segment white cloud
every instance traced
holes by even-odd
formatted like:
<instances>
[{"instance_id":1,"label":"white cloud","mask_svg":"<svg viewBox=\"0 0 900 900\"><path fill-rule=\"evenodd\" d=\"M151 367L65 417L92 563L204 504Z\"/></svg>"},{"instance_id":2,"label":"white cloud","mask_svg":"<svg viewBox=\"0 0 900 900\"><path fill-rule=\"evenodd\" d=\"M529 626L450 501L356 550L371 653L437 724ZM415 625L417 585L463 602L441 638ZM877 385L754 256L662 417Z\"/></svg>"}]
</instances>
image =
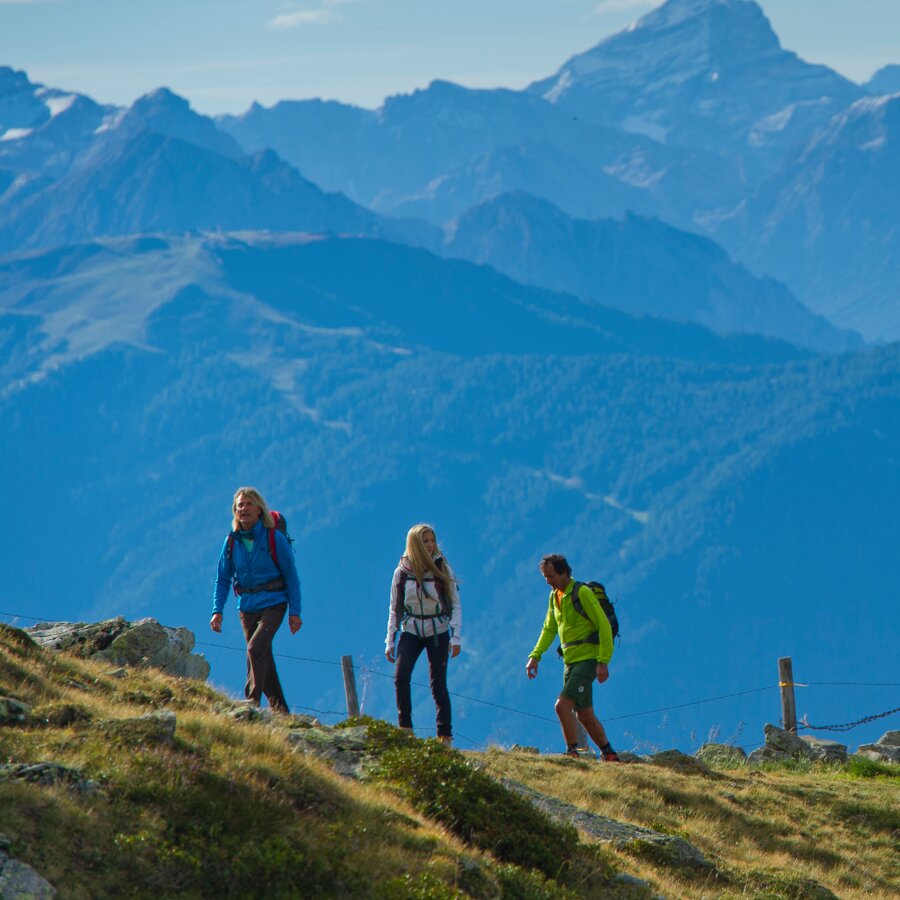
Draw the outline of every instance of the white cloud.
<instances>
[{"instance_id":1,"label":"white cloud","mask_svg":"<svg viewBox=\"0 0 900 900\"><path fill-rule=\"evenodd\" d=\"M282 30L311 25L325 25L333 18L331 12L325 8L317 10L306 10L280 14L270 21L270 26Z\"/></svg>"},{"instance_id":2,"label":"white cloud","mask_svg":"<svg viewBox=\"0 0 900 900\"><path fill-rule=\"evenodd\" d=\"M365 2L369 0L321 0L322 8L317 9L299 10L292 12L285 12L278 15L269 23L271 27L283 30L310 25L323 25L335 22L344 22L343 18L339 12L335 12L334 8Z\"/></svg>"}]
</instances>

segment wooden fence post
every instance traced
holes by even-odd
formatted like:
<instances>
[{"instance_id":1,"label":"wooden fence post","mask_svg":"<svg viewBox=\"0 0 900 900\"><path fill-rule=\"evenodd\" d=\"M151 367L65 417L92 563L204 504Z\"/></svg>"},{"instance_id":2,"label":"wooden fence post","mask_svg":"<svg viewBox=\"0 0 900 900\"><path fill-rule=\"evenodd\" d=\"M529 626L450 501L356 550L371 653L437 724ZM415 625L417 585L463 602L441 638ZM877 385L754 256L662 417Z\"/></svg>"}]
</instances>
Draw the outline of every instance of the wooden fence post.
<instances>
[{"instance_id":1,"label":"wooden fence post","mask_svg":"<svg viewBox=\"0 0 900 900\"><path fill-rule=\"evenodd\" d=\"M792 659L788 657L778 659L779 677L779 684L781 691L782 717L783 726L786 731L793 733L797 733L796 709L795 702L794 683L792 671Z\"/></svg>"},{"instance_id":2,"label":"wooden fence post","mask_svg":"<svg viewBox=\"0 0 900 900\"><path fill-rule=\"evenodd\" d=\"M359 716L359 706L352 660L352 656L348 655L344 655L341 659L348 717L354 718Z\"/></svg>"}]
</instances>

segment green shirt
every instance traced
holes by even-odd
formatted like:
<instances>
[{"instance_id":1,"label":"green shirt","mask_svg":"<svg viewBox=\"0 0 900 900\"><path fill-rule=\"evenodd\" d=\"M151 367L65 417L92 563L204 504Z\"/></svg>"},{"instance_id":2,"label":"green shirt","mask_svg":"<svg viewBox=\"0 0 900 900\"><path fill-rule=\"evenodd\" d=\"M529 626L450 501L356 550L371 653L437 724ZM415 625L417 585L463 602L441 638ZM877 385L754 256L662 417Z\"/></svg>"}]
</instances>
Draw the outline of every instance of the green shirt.
<instances>
[{"instance_id":1,"label":"green shirt","mask_svg":"<svg viewBox=\"0 0 900 900\"><path fill-rule=\"evenodd\" d=\"M587 660L608 663L613 653L613 639L609 622L596 597L587 585L582 585L578 595L587 618L576 610L572 601L572 591L575 583L573 578L567 585L558 604L556 590L551 590L547 612L541 633L530 657L539 661L558 633L561 645L584 639L595 631L599 633L599 644L586 643L568 647L563 651L565 664Z\"/></svg>"}]
</instances>

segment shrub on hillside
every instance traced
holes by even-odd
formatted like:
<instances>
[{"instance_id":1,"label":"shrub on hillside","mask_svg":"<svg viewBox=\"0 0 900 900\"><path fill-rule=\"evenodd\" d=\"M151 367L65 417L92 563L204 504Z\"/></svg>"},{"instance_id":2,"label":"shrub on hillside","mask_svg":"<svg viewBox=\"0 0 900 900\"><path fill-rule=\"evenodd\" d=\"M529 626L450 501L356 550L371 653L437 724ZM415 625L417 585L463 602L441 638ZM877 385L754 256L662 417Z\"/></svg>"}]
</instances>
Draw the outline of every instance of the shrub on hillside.
<instances>
[{"instance_id":1,"label":"shrub on hillside","mask_svg":"<svg viewBox=\"0 0 900 900\"><path fill-rule=\"evenodd\" d=\"M397 786L420 812L439 821L468 843L490 852L498 859L527 868L537 869L551 878L557 878L576 853L579 844L577 832L572 826L558 824L484 773L477 770L460 753L432 740L421 741L383 722L369 721L369 741L378 758L377 776Z\"/></svg>"}]
</instances>

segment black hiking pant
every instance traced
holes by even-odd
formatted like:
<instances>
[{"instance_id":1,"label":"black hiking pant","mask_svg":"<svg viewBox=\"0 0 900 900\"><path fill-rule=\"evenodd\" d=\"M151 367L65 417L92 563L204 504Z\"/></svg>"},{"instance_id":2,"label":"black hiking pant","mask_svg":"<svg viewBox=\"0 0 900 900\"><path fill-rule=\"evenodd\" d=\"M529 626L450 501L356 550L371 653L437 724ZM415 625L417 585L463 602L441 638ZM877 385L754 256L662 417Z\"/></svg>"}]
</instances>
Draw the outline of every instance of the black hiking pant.
<instances>
[{"instance_id":1,"label":"black hiking pant","mask_svg":"<svg viewBox=\"0 0 900 900\"><path fill-rule=\"evenodd\" d=\"M404 631L399 638L396 659L395 680L399 727L412 728L411 676L414 667L423 650L427 653L429 665L431 691L435 702L437 736L452 736L451 719L451 704L447 684L447 667L449 655L450 631L423 639Z\"/></svg>"}]
</instances>

